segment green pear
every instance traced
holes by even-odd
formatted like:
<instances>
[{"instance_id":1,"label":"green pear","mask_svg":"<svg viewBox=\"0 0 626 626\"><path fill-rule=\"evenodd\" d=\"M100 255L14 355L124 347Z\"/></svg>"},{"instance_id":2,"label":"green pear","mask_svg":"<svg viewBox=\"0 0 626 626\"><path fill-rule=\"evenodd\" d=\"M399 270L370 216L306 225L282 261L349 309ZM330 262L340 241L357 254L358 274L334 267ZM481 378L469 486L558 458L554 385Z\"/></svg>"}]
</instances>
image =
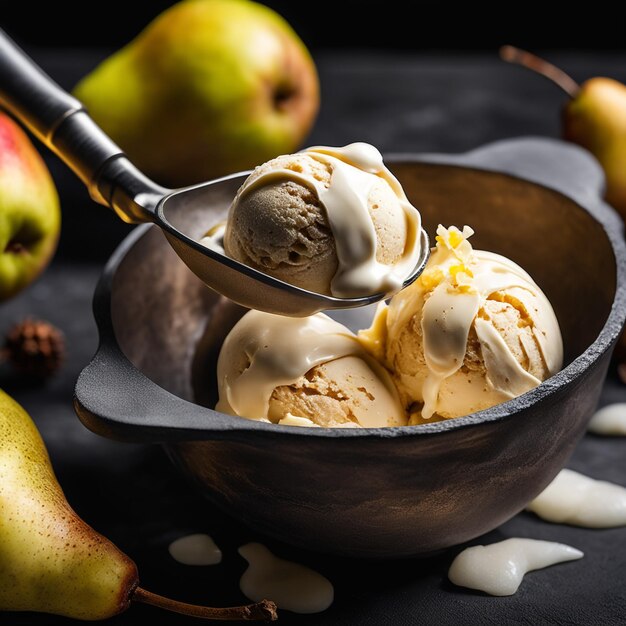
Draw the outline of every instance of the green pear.
<instances>
[{"instance_id":1,"label":"green pear","mask_svg":"<svg viewBox=\"0 0 626 626\"><path fill-rule=\"evenodd\" d=\"M25 410L1 389L0 392L0 611L32 611L49 613L84 620L98 620L111 617L127 609L134 600L181 613L214 619L276 619L275 604L266 601L253 605L220 609L188 605L153 594L138 587L138 574L136 564L108 540L80 519L67 502L54 474L45 446L35 425Z\"/></svg>"},{"instance_id":2,"label":"green pear","mask_svg":"<svg viewBox=\"0 0 626 626\"><path fill-rule=\"evenodd\" d=\"M626 85L610 78L596 77L583 82L577 95L566 104L563 114L563 137L580 145L592 152L604 169L607 183L606 192L606 200L618 210L626 220Z\"/></svg>"},{"instance_id":3,"label":"green pear","mask_svg":"<svg viewBox=\"0 0 626 626\"><path fill-rule=\"evenodd\" d=\"M591 78L580 85L559 68L530 53L511 46L504 46L500 52L504 60L522 65L545 76L562 89L570 97L563 110L562 121L563 137L587 149L597 158L604 170L606 181L606 199L621 215L626 221L626 85L609 78L599 77Z\"/></svg>"},{"instance_id":4,"label":"green pear","mask_svg":"<svg viewBox=\"0 0 626 626\"><path fill-rule=\"evenodd\" d=\"M36 427L24 409L0 389L0 536L0 609L16 611L39 611L85 620L105 619L124 610L129 606L132 593L138 582L136 565L109 541L97 533L77 516L66 500L53 472L46 449Z\"/></svg>"},{"instance_id":5,"label":"green pear","mask_svg":"<svg viewBox=\"0 0 626 626\"><path fill-rule=\"evenodd\" d=\"M42 159L26 135L17 124L4 114L0 112L0 300L8 299L32 282L46 267L56 248L60 230L61 218L58 195L51 177Z\"/></svg>"},{"instance_id":6,"label":"green pear","mask_svg":"<svg viewBox=\"0 0 626 626\"><path fill-rule=\"evenodd\" d=\"M122 148L139 168L163 184L178 186L200 182L222 175L248 169L277 155L295 151L309 132L319 107L319 88L315 65L303 43L283 18L265 6L246 0L186 0L173 6L158 17L130 43L106 60L76 86L74 93L85 104L93 118Z\"/></svg>"}]
</instances>

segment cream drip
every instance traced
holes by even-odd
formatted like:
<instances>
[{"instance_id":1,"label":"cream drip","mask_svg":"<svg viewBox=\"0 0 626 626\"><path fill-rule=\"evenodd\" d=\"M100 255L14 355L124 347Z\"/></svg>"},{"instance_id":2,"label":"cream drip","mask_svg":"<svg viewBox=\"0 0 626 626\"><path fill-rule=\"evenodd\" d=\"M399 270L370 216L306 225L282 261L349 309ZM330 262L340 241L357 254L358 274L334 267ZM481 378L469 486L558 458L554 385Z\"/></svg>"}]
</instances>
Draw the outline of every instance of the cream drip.
<instances>
[{"instance_id":1,"label":"cream drip","mask_svg":"<svg viewBox=\"0 0 626 626\"><path fill-rule=\"evenodd\" d=\"M583 553L575 548L559 543L529 539L513 538L486 546L482 545L466 548L453 561L448 573L449 580L456 585L478 590L494 596L508 596L516 593L526 573L556 564L583 558Z\"/></svg>"},{"instance_id":2,"label":"cream drip","mask_svg":"<svg viewBox=\"0 0 626 626\"><path fill-rule=\"evenodd\" d=\"M606 481L596 480L571 470L563 469L549 486L527 506L527 510L531 511L543 519L555 523L562 523L591 528L605 528L626 526L626 488Z\"/></svg>"},{"instance_id":3,"label":"cream drip","mask_svg":"<svg viewBox=\"0 0 626 626\"><path fill-rule=\"evenodd\" d=\"M588 426L588 431L599 435L612 436L626 436L626 403L615 403L604 407L597 411L592 418Z\"/></svg>"},{"instance_id":4,"label":"cream drip","mask_svg":"<svg viewBox=\"0 0 626 626\"><path fill-rule=\"evenodd\" d=\"M279 169L267 171L251 181L247 180L238 192L233 205L239 202L252 190L272 183L290 180L313 189L325 208L335 245L338 262L338 267L330 285L332 295L338 297L356 297L380 292L390 294L400 290L404 281L414 268L420 255L421 218L419 212L408 200L399 182L385 166L380 152L373 146L361 142L342 147L312 147L303 152L329 164L332 169L331 179L328 187L311 176L288 169ZM368 198L377 176L389 184L398 199L406 218L407 234L404 252L400 259L392 265L381 263L376 259L377 239L374 225L369 211Z\"/></svg>"},{"instance_id":5,"label":"cream drip","mask_svg":"<svg viewBox=\"0 0 626 626\"><path fill-rule=\"evenodd\" d=\"M423 418L429 418L436 412L439 390L444 380L457 372L463 365L470 328L474 326L480 344L489 385L497 401L504 401L517 396L537 386L541 381L525 370L490 321L477 316L488 296L500 291L516 289L516 297L533 325L533 333L549 372L554 374L561 366L563 357L560 330L551 306L544 294L525 271L509 259L489 252L474 250L468 240L474 231L466 225L462 232L454 227L447 229L440 225L437 230L437 243L424 273L416 283L393 299L394 324L401 328L420 308L424 353L428 374L423 386ZM420 302L428 292L422 307Z\"/></svg>"},{"instance_id":6,"label":"cream drip","mask_svg":"<svg viewBox=\"0 0 626 626\"><path fill-rule=\"evenodd\" d=\"M216 409L223 412L248 418L267 421L270 400L275 387L294 383L315 366L346 356L355 356L365 359L380 375L380 379L392 396L397 397L392 382L383 370L367 354L354 335L344 326L321 313L303 318L291 318L250 310L233 328L224 342L218 360L217 368L219 399ZM286 425L313 426L311 420L298 416L290 416L282 419L279 423Z\"/></svg>"},{"instance_id":7,"label":"cream drip","mask_svg":"<svg viewBox=\"0 0 626 626\"><path fill-rule=\"evenodd\" d=\"M276 557L263 545L256 543L250 543L239 548L239 554L250 564L240 580L240 587L243 594L252 601L257 602L266 598L275 602L279 608L302 614L309 614L323 612L333 603L334 591L332 584L324 576L305 566Z\"/></svg>"},{"instance_id":8,"label":"cream drip","mask_svg":"<svg viewBox=\"0 0 626 626\"><path fill-rule=\"evenodd\" d=\"M169 552L173 559L182 564L196 566L204 566L217 564L221 562L222 558L222 554L220 549L209 535L205 534L192 534L178 539L171 543L169 547Z\"/></svg>"}]
</instances>

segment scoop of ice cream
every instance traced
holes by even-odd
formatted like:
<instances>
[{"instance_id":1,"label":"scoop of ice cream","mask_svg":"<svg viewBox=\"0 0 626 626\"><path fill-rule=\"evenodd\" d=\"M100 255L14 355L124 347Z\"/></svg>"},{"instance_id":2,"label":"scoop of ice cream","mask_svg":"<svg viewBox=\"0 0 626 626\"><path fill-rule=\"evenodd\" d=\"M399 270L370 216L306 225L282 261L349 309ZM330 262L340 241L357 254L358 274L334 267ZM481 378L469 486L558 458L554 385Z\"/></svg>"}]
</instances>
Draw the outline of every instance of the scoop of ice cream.
<instances>
[{"instance_id":1,"label":"scoop of ice cream","mask_svg":"<svg viewBox=\"0 0 626 626\"><path fill-rule=\"evenodd\" d=\"M380 307L371 329L361 332L360 339L391 370L403 401L411 413L410 423L456 417L484 409L524 393L558 371L562 367L563 351L561 334L555 314L547 298L528 274L519 266L505 257L485 251L473 250L468 239L474 232L467 226L461 231L454 227L446 229L439 225L436 247L424 272L417 281L394 297L388 307Z\"/></svg>"},{"instance_id":2,"label":"scoop of ice cream","mask_svg":"<svg viewBox=\"0 0 626 626\"><path fill-rule=\"evenodd\" d=\"M219 400L216 409L233 415L287 425L334 427L374 427L403 425L408 421L390 375L362 347L354 334L322 313L304 318L289 318L251 310L234 327L225 340L220 353L217 367Z\"/></svg>"},{"instance_id":3,"label":"scoop of ice cream","mask_svg":"<svg viewBox=\"0 0 626 626\"><path fill-rule=\"evenodd\" d=\"M339 297L351 297L399 290L404 280L414 267L419 256L420 215L408 201L399 183L384 165L380 153L369 144L357 143L341 148L316 147L297 154L280 156L256 168L239 190L230 208L224 239L224 248L228 255L258 270L305 289Z\"/></svg>"}]
</instances>

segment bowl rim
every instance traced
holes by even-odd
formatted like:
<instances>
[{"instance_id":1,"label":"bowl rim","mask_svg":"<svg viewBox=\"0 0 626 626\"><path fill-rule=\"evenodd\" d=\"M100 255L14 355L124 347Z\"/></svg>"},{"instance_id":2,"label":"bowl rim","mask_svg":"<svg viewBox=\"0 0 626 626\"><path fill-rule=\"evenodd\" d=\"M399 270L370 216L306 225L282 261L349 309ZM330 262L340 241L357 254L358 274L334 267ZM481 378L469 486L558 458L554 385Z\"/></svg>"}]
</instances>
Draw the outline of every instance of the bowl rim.
<instances>
[{"instance_id":1,"label":"bowl rim","mask_svg":"<svg viewBox=\"0 0 626 626\"><path fill-rule=\"evenodd\" d=\"M493 173L541 187L547 191L561 195L573 202L600 225L611 246L616 266L616 289L610 312L600 332L587 349L556 374L522 395L484 410L456 418L421 425L371 428L307 428L272 424L224 414L177 396L156 384L133 365L123 353L117 341L110 314L112 282L119 265L135 244L153 225L148 224L137 227L120 243L106 264L95 291L93 305L100 340L98 349L94 357L81 373L76 384L74 406L82 422L92 430L113 438L137 441L177 441L225 438L236 438L242 434L260 431L275 437L288 436L335 438L354 437L369 439L384 439L409 436L430 436L512 418L532 405L571 385L616 342L626 319L626 246L623 235L623 224L617 212L602 200L604 176L598 163L589 153L578 147L558 140L539 138L521 138L496 142L466 153L458 154L430 154L396 153L386 155L385 161L391 165L422 163ZM94 375L104 366L111 366L111 360L145 386L147 392L155 394L155 401L174 402L183 414L191 411L195 418L189 421L159 419L151 424L145 414L134 422L115 412L110 401L100 402L88 391ZM556 163L560 169L556 174L548 165Z\"/></svg>"}]
</instances>

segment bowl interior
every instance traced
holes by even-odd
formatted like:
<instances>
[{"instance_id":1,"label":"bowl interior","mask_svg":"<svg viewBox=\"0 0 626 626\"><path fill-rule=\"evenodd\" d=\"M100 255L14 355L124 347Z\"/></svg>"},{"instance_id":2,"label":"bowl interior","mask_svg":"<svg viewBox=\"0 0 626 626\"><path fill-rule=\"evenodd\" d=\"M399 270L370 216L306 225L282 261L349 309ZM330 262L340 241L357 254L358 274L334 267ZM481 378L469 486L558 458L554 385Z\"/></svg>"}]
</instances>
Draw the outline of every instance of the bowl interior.
<instances>
[{"instance_id":1,"label":"bowl interior","mask_svg":"<svg viewBox=\"0 0 626 626\"><path fill-rule=\"evenodd\" d=\"M462 226L467 223L477 231L472 240L473 246L505 255L525 268L545 292L554 307L563 335L566 365L593 344L607 319L614 299L616 286L616 264L611 245L601 225L583 209L564 195L529 182L503 174L441 164L401 162L390 165L411 200L420 210L428 233L432 238L438 224ZM209 405L215 402L215 364L222 340L244 310L204 286L178 258L158 228L150 228L134 245L125 256L113 277L111 311L113 326L120 347L129 360L152 381L180 397ZM210 224L201 211L181 212L176 219L185 232L205 231L215 221L223 218L240 181L235 178L231 188L206 188L204 202L210 209ZM373 311L367 308L338 312L332 315L353 329L367 327Z\"/></svg>"}]
</instances>

